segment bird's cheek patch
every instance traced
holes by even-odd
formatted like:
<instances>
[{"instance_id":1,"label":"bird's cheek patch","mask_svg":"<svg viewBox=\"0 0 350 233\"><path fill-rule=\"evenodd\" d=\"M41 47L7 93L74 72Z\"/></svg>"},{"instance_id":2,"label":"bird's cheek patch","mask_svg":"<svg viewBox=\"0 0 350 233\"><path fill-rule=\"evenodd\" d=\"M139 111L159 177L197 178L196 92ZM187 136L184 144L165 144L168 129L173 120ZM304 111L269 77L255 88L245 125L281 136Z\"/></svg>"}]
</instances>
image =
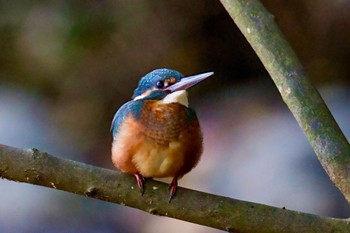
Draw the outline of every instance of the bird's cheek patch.
<instances>
[{"instance_id":1,"label":"bird's cheek patch","mask_svg":"<svg viewBox=\"0 0 350 233\"><path fill-rule=\"evenodd\" d=\"M140 95L135 97L133 100L137 100L142 99L150 95L151 93L154 89L155 88L148 90L144 92L144 93Z\"/></svg>"},{"instance_id":2,"label":"bird's cheek patch","mask_svg":"<svg viewBox=\"0 0 350 233\"><path fill-rule=\"evenodd\" d=\"M176 79L174 78L171 78L167 79L167 81L168 85L172 85L172 84L176 83Z\"/></svg>"}]
</instances>

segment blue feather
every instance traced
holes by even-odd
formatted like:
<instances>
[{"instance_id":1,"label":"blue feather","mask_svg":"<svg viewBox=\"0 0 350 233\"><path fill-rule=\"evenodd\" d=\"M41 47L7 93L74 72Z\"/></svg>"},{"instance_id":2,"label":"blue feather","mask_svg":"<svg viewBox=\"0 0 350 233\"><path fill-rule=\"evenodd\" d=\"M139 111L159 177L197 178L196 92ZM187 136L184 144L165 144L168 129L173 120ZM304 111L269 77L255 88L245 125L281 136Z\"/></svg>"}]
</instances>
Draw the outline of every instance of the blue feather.
<instances>
[{"instance_id":1,"label":"blue feather","mask_svg":"<svg viewBox=\"0 0 350 233\"><path fill-rule=\"evenodd\" d=\"M143 105L143 101L135 100L137 101L130 101L121 106L116 113L112 121L111 127L111 131L113 135L113 139L116 137L119 127L124 120L131 114L132 116L133 117L138 119L140 114L141 109Z\"/></svg>"},{"instance_id":2,"label":"blue feather","mask_svg":"<svg viewBox=\"0 0 350 233\"><path fill-rule=\"evenodd\" d=\"M164 80L171 77L175 78L179 81L180 79L184 77L182 74L177 71L163 68L164 69L156 69L142 77L139 82L138 86L134 91L132 98L134 98L144 93L144 92L153 88L158 80Z\"/></svg>"}]
</instances>

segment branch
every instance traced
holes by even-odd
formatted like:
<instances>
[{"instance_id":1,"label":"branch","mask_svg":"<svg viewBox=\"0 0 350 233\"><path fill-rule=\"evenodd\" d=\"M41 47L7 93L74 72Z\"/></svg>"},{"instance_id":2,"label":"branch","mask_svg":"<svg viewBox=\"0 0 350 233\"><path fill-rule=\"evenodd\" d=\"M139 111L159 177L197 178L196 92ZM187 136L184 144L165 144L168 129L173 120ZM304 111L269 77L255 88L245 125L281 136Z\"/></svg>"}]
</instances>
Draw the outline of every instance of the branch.
<instances>
[{"instance_id":1,"label":"branch","mask_svg":"<svg viewBox=\"0 0 350 233\"><path fill-rule=\"evenodd\" d=\"M93 166L75 161L58 158L36 149L24 150L7 146L0 144L0 177L15 181L24 182L61 190L139 209L157 215L170 217L215 228L232 232L350 232L350 226L346 220L323 217L254 203L237 200L183 188L179 188L176 196L172 202L168 204L168 185L154 180L147 180L145 194L141 197L133 176L106 169Z\"/></svg>"},{"instance_id":2,"label":"branch","mask_svg":"<svg viewBox=\"0 0 350 233\"><path fill-rule=\"evenodd\" d=\"M274 21L274 17L268 12L258 0L220 0L234 21L253 48L274 81L284 101L287 105L305 134L323 167L333 182L341 191L350 204L350 145L331 114L318 92L311 84L308 80L304 70L298 59Z\"/></svg>"}]
</instances>

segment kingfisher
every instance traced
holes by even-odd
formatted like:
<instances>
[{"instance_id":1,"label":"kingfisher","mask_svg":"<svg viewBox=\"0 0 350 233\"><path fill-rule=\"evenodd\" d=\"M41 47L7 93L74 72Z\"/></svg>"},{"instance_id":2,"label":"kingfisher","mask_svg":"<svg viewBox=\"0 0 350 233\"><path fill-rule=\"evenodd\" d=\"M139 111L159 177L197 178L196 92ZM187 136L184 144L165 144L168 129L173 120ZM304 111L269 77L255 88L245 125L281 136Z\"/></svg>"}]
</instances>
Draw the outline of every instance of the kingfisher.
<instances>
[{"instance_id":1,"label":"kingfisher","mask_svg":"<svg viewBox=\"0 0 350 233\"><path fill-rule=\"evenodd\" d=\"M169 186L169 203L177 192L178 180L195 167L200 159L203 149L203 137L198 119L194 110L189 107L187 89L202 81L213 74L213 72L209 72L186 77L177 71L163 68L154 70L141 78L136 89L135 89L131 100L120 107L114 116L111 127L113 138L111 153L112 161L115 167L122 172L132 174L135 176L137 184L142 194L144 193L144 184L145 178L160 178L171 177L173 178Z\"/></svg>"}]
</instances>

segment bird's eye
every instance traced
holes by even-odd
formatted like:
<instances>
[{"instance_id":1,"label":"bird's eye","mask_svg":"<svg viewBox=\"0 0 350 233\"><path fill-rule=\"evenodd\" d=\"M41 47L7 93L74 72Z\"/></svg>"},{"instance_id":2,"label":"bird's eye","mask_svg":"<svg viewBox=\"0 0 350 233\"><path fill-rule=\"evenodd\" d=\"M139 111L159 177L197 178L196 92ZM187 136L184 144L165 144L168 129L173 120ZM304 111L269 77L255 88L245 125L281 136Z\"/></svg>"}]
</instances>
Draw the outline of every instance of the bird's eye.
<instances>
[{"instance_id":1,"label":"bird's eye","mask_svg":"<svg viewBox=\"0 0 350 233\"><path fill-rule=\"evenodd\" d=\"M160 80L158 82L157 80L156 87L159 88L163 88L164 86L164 81Z\"/></svg>"}]
</instances>

